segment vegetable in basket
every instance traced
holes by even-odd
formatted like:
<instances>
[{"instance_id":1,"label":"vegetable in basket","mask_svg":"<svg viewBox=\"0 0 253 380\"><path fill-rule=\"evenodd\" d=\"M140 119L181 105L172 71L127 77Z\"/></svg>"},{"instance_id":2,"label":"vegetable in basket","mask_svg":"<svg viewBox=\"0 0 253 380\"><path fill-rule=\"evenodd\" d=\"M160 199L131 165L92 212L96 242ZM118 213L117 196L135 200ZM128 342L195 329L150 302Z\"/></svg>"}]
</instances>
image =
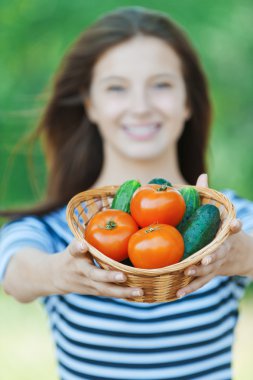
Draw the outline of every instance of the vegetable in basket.
<instances>
[{"instance_id":1,"label":"vegetable in basket","mask_svg":"<svg viewBox=\"0 0 253 380\"><path fill-rule=\"evenodd\" d=\"M179 191L182 195L185 201L186 207L186 208L183 219L177 227L178 231L181 232L189 219L197 209L201 206L201 202L199 193L198 192L195 188L188 186L180 189L179 190Z\"/></svg>"},{"instance_id":2,"label":"vegetable in basket","mask_svg":"<svg viewBox=\"0 0 253 380\"><path fill-rule=\"evenodd\" d=\"M211 204L206 204L201 206L200 206L190 218L181 233L183 237L184 241L185 248L184 253L182 260L186 259L188 257L210 243L214 238L219 228L221 220L220 215L219 209L215 206Z\"/></svg>"},{"instance_id":3,"label":"vegetable in basket","mask_svg":"<svg viewBox=\"0 0 253 380\"><path fill-rule=\"evenodd\" d=\"M121 210L125 212L130 213L130 202L134 193L141 185L139 181L135 180L128 180L123 183L119 188L116 193L112 202L111 209L116 209Z\"/></svg>"},{"instance_id":4,"label":"vegetable in basket","mask_svg":"<svg viewBox=\"0 0 253 380\"><path fill-rule=\"evenodd\" d=\"M128 243L130 236L138 230L138 227L131 215L120 210L112 210L108 210L100 211L91 218L85 230L85 240L107 256L116 261L122 261L128 257Z\"/></svg>"},{"instance_id":5,"label":"vegetable in basket","mask_svg":"<svg viewBox=\"0 0 253 380\"><path fill-rule=\"evenodd\" d=\"M186 207L184 199L179 191L166 185L148 184L137 189L131 200L130 209L131 214L141 228L154 223L161 223L176 226L182 220Z\"/></svg>"},{"instance_id":6,"label":"vegetable in basket","mask_svg":"<svg viewBox=\"0 0 253 380\"><path fill-rule=\"evenodd\" d=\"M157 184L161 185L166 184L168 186L172 187L171 181L170 183L168 180L167 180L163 178L154 178L147 183L149 184Z\"/></svg>"},{"instance_id":7,"label":"vegetable in basket","mask_svg":"<svg viewBox=\"0 0 253 380\"><path fill-rule=\"evenodd\" d=\"M182 237L175 227L165 224L156 224L143 228L136 232L130 237L128 245L128 254L130 259L134 266L138 268L149 269L161 268L179 262L183 255L184 251L184 242Z\"/></svg>"}]
</instances>

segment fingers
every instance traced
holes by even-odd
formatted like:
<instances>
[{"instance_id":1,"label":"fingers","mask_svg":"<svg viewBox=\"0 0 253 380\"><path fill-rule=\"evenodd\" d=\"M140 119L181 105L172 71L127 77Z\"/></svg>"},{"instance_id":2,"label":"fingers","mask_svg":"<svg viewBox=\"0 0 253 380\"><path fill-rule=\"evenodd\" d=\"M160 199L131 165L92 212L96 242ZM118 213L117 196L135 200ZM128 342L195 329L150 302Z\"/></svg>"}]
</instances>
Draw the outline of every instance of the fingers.
<instances>
[{"instance_id":1,"label":"fingers","mask_svg":"<svg viewBox=\"0 0 253 380\"><path fill-rule=\"evenodd\" d=\"M142 296L143 294L143 290L139 288L135 288L119 286L103 283L95 283L91 281L87 284L85 280L84 282L78 282L75 284L75 288L74 293L93 295L105 297L121 298L128 299L135 297Z\"/></svg>"},{"instance_id":2,"label":"fingers","mask_svg":"<svg viewBox=\"0 0 253 380\"><path fill-rule=\"evenodd\" d=\"M76 240L78 239L73 239L69 245L66 250L68 254L77 259L84 258L86 260L76 260L76 266L78 266L78 271L79 275L82 275L92 281L105 282L112 283L110 282L122 283L126 281L126 277L123 272L118 271L104 270L95 266L93 261L89 255L87 255L88 251L88 246L83 242Z\"/></svg>"},{"instance_id":3,"label":"fingers","mask_svg":"<svg viewBox=\"0 0 253 380\"><path fill-rule=\"evenodd\" d=\"M126 281L126 277L122 272L116 271L112 271L104 270L95 266L93 261L89 254L87 256L88 251L88 247L85 242L81 242L74 238L67 248L68 253L73 257L86 260L77 260L76 265L78 268L78 273L93 281L104 282L118 282L122 283Z\"/></svg>"},{"instance_id":4,"label":"fingers","mask_svg":"<svg viewBox=\"0 0 253 380\"><path fill-rule=\"evenodd\" d=\"M70 255L74 257L78 257L82 256L86 253L88 252L88 247L85 243L85 242L80 241L76 239L73 239L66 249Z\"/></svg>"},{"instance_id":5,"label":"fingers","mask_svg":"<svg viewBox=\"0 0 253 380\"><path fill-rule=\"evenodd\" d=\"M219 269L223 262L222 258L221 260L217 260L213 263L212 264L210 263L207 265L192 266L186 269L185 273L188 276L201 277L209 275L210 273L214 273L215 274L218 269Z\"/></svg>"},{"instance_id":6,"label":"fingers","mask_svg":"<svg viewBox=\"0 0 253 380\"><path fill-rule=\"evenodd\" d=\"M199 289L200 288L210 281L214 276L213 274L209 274L209 275L203 277L199 277L193 281L188 285L177 292L177 297L180 298Z\"/></svg>"},{"instance_id":7,"label":"fingers","mask_svg":"<svg viewBox=\"0 0 253 380\"><path fill-rule=\"evenodd\" d=\"M131 298L141 296L143 295L143 290L139 288L135 288L119 286L111 285L103 283L96 283L96 290L98 295L109 297L118 298Z\"/></svg>"},{"instance_id":8,"label":"fingers","mask_svg":"<svg viewBox=\"0 0 253 380\"><path fill-rule=\"evenodd\" d=\"M201 264L204 266L209 266L210 264L220 260L224 259L231 248L231 243L227 240L221 244L216 250L207 256L202 259Z\"/></svg>"},{"instance_id":9,"label":"fingers","mask_svg":"<svg viewBox=\"0 0 253 380\"><path fill-rule=\"evenodd\" d=\"M68 260L64 259L65 267L65 271L64 269L65 276L61 275L61 281L63 281L63 293L70 292L119 298L130 298L143 295L142 289L122 286L127 279L126 275L120 271L106 270L96 267L92 258L88 250L88 245L74 238L64 252L64 256Z\"/></svg>"},{"instance_id":10,"label":"fingers","mask_svg":"<svg viewBox=\"0 0 253 380\"><path fill-rule=\"evenodd\" d=\"M184 273L188 276L194 276L195 278L190 284L185 287L180 289L177 293L177 295L179 298L188 294L200 288L208 282L218 274L220 269L224 263L227 255L232 245L226 240L216 251L202 259L200 265L192 265L186 269Z\"/></svg>"},{"instance_id":11,"label":"fingers","mask_svg":"<svg viewBox=\"0 0 253 380\"><path fill-rule=\"evenodd\" d=\"M114 282L118 283L123 283L126 281L126 277L123 272L115 271L111 271L105 270L98 268L93 265L86 263L84 269L85 276L89 278L91 280L97 282L107 282L109 283Z\"/></svg>"},{"instance_id":12,"label":"fingers","mask_svg":"<svg viewBox=\"0 0 253 380\"><path fill-rule=\"evenodd\" d=\"M84 284L86 289L88 286L90 290L89 293L90 294L101 296L119 298L131 298L143 295L143 290L139 288L135 288L127 287L122 286L127 279L125 274L121 272L116 271L104 270L96 267L88 262L83 261L83 275L80 279L80 282ZM122 284L121 286L113 284L115 283Z\"/></svg>"},{"instance_id":13,"label":"fingers","mask_svg":"<svg viewBox=\"0 0 253 380\"><path fill-rule=\"evenodd\" d=\"M140 288L135 288L123 286L125 281L126 281L126 277L123 273L117 272L108 271L94 267L90 269L88 273L86 272L85 276L81 277L77 284L80 293L84 293L92 295L96 295L100 296L118 298L131 298L143 295L143 290ZM117 281L119 285L115 284ZM88 288L88 293L86 292Z\"/></svg>"},{"instance_id":14,"label":"fingers","mask_svg":"<svg viewBox=\"0 0 253 380\"><path fill-rule=\"evenodd\" d=\"M199 276L205 276L211 273L214 273L222 264L230 248L230 244L228 242L224 242L216 251L203 258L199 266L193 265L189 267L185 270L185 275L198 277Z\"/></svg>"},{"instance_id":15,"label":"fingers","mask_svg":"<svg viewBox=\"0 0 253 380\"><path fill-rule=\"evenodd\" d=\"M204 187L208 187L208 175L205 173L204 173L200 175L197 180L196 185L197 186Z\"/></svg>"}]
</instances>

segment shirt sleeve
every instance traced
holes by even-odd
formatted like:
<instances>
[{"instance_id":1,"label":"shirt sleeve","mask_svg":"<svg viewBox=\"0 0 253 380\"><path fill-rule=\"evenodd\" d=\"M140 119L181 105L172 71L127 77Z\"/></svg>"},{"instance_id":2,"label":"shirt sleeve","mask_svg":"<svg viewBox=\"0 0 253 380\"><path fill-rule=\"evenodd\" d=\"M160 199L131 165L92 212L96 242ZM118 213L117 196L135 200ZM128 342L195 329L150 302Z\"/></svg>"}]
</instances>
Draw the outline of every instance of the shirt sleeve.
<instances>
[{"instance_id":1,"label":"shirt sleeve","mask_svg":"<svg viewBox=\"0 0 253 380\"><path fill-rule=\"evenodd\" d=\"M224 190L224 194L230 199L234 206L236 211L236 217L241 220L242 224L242 230L247 233L253 233L253 201L246 199L241 197L232 190ZM252 281L251 277L241 276L233 276L234 294L237 299L241 299L244 293L245 289Z\"/></svg>"},{"instance_id":2,"label":"shirt sleeve","mask_svg":"<svg viewBox=\"0 0 253 380\"><path fill-rule=\"evenodd\" d=\"M26 217L21 219L7 223L1 228L0 233L0 284L2 281L9 261L14 254L19 250L24 247L32 247L48 253L52 253L55 252L55 249L52 237L46 227L39 218L33 217Z\"/></svg>"},{"instance_id":3,"label":"shirt sleeve","mask_svg":"<svg viewBox=\"0 0 253 380\"><path fill-rule=\"evenodd\" d=\"M243 198L236 194L234 191L230 190L225 190L224 193L231 201L234 204L237 218L241 220L242 224L242 230L247 233L253 233L253 201Z\"/></svg>"}]
</instances>

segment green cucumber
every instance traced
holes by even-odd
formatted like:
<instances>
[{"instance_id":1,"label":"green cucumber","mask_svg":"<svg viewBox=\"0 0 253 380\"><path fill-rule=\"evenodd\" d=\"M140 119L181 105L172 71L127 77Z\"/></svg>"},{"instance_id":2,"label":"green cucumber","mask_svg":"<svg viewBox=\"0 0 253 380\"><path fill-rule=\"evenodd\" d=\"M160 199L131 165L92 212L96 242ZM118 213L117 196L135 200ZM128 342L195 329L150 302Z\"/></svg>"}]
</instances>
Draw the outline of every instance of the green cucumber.
<instances>
[{"instance_id":1,"label":"green cucumber","mask_svg":"<svg viewBox=\"0 0 253 380\"><path fill-rule=\"evenodd\" d=\"M132 197L134 193L141 185L140 181L134 180L128 180L123 183L118 189L113 200L111 207L111 209L116 209L121 210L125 212L130 213L130 204Z\"/></svg>"},{"instance_id":2,"label":"green cucumber","mask_svg":"<svg viewBox=\"0 0 253 380\"><path fill-rule=\"evenodd\" d=\"M182 260L186 259L188 257L204 247L210 243L215 237L220 225L221 220L220 215L219 209L215 206L211 204L206 204L199 207L190 218L187 223L181 234L183 238L185 247L184 254Z\"/></svg>"},{"instance_id":3,"label":"green cucumber","mask_svg":"<svg viewBox=\"0 0 253 380\"><path fill-rule=\"evenodd\" d=\"M161 185L166 184L168 186L172 187L172 184L168 181L166 179L160 178L154 178L147 183L149 184L157 184Z\"/></svg>"},{"instance_id":4,"label":"green cucumber","mask_svg":"<svg viewBox=\"0 0 253 380\"><path fill-rule=\"evenodd\" d=\"M189 219L197 209L201 206L201 202L199 193L198 192L195 188L188 186L180 189L179 190L185 201L186 206L186 210L184 214L183 218L179 225L177 226L178 232L182 232L186 224Z\"/></svg>"}]
</instances>

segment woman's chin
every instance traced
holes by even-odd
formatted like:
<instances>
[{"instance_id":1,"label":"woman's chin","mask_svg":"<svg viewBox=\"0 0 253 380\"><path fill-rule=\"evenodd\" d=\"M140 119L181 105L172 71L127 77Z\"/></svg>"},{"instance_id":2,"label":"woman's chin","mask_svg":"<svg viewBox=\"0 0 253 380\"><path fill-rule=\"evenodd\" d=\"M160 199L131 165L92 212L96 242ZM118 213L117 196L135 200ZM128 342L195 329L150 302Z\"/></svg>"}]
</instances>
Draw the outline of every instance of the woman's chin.
<instances>
[{"instance_id":1,"label":"woman's chin","mask_svg":"<svg viewBox=\"0 0 253 380\"><path fill-rule=\"evenodd\" d=\"M151 148L151 147L148 148L140 147L137 149L133 149L133 147L130 148L132 149L127 149L121 150L122 155L129 159L141 161L147 161L158 158L159 157L165 152L166 148L167 147L160 148L156 146L156 147Z\"/></svg>"}]
</instances>

